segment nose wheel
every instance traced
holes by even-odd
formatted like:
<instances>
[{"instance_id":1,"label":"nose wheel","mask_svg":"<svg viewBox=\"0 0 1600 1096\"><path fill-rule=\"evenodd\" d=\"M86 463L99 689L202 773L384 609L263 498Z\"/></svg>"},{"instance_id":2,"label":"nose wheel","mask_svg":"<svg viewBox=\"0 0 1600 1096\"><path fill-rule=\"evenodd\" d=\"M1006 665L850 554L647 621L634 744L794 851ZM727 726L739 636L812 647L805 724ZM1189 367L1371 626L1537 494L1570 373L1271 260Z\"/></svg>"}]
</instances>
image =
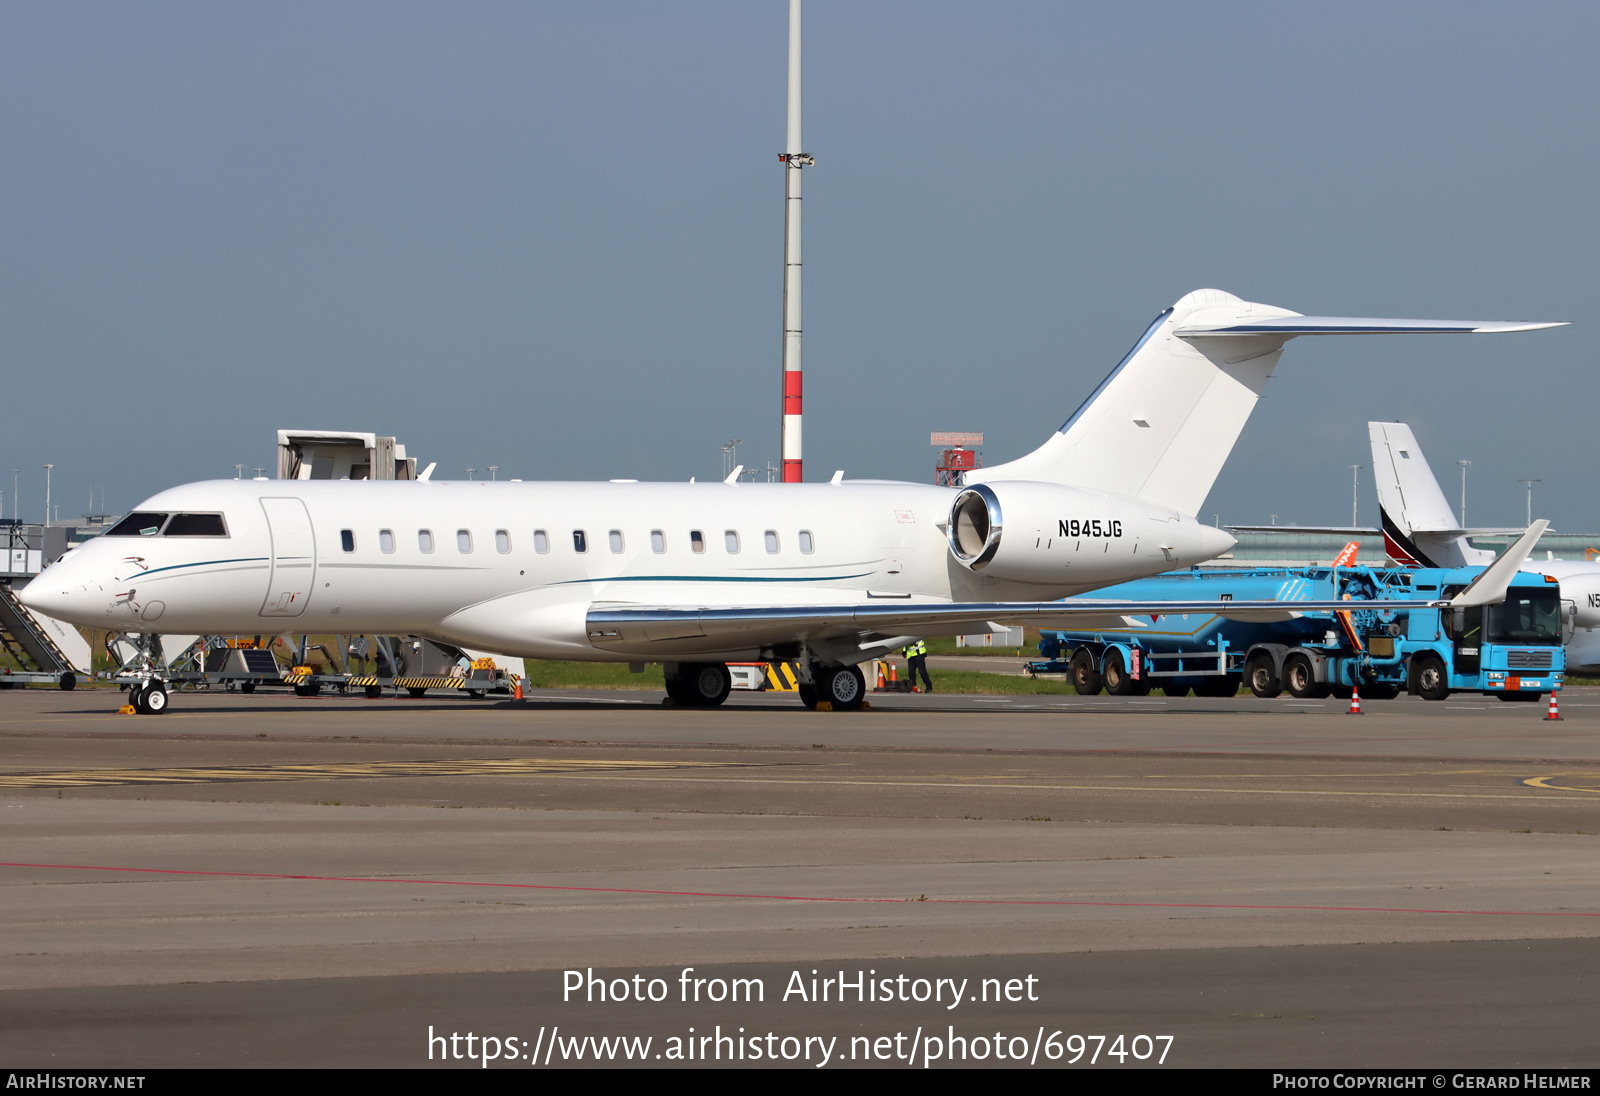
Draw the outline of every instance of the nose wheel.
<instances>
[{"instance_id":1,"label":"nose wheel","mask_svg":"<svg viewBox=\"0 0 1600 1096\"><path fill-rule=\"evenodd\" d=\"M130 689L129 702L139 714L155 715L164 713L168 708L169 696L164 683L158 679L136 684Z\"/></svg>"}]
</instances>

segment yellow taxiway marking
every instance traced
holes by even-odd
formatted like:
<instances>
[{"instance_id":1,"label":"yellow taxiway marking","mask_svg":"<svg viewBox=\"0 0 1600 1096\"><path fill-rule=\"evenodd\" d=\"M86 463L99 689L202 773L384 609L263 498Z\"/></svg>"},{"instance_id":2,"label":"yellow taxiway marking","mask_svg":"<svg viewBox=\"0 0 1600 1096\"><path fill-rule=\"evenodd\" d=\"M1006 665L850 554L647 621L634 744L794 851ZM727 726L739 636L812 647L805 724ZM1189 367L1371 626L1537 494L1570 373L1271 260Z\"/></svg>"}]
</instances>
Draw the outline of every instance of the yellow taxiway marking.
<instances>
[{"instance_id":1,"label":"yellow taxiway marking","mask_svg":"<svg viewBox=\"0 0 1600 1096\"><path fill-rule=\"evenodd\" d=\"M660 769L725 767L728 763L716 762L504 758L500 759L459 759L201 767L75 769L0 773L0 788L82 787L157 784L185 784L385 777L448 776L545 775L586 772L590 773Z\"/></svg>"},{"instance_id":2,"label":"yellow taxiway marking","mask_svg":"<svg viewBox=\"0 0 1600 1096\"><path fill-rule=\"evenodd\" d=\"M1600 787L1577 787L1548 783L1555 780L1581 780L1600 781L1600 774L1592 773L1560 773L1526 779L1521 782L1526 786L1564 792L1582 792L1592 794L1600 794Z\"/></svg>"},{"instance_id":3,"label":"yellow taxiway marking","mask_svg":"<svg viewBox=\"0 0 1600 1096\"><path fill-rule=\"evenodd\" d=\"M968 783L970 776L958 781L889 781L824 779L820 780L791 779L778 777L729 778L709 778L664 776L658 779L675 783L738 783L759 785L782 784L859 787L1051 791L1084 791L1166 793L1221 793L1241 795L1274 796L1484 799L1504 799L1549 802L1551 797L1496 793L1466 793L1342 790L1143 786L1132 784L1085 785L1081 784L1012 784ZM573 773L574 777L612 780L647 779L627 774L597 772L593 773ZM1589 791L1585 789L1552 788L1558 791ZM1571 796L1574 801L1588 801L1582 796Z\"/></svg>"}]
</instances>

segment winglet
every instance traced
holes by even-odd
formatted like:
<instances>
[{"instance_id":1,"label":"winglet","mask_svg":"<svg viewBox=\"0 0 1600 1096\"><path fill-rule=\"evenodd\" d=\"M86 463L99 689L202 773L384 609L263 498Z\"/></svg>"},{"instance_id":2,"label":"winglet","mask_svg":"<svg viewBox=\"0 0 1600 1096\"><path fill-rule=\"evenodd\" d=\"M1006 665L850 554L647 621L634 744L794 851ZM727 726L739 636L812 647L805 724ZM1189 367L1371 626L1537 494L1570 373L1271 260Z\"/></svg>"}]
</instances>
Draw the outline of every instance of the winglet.
<instances>
[{"instance_id":1,"label":"winglet","mask_svg":"<svg viewBox=\"0 0 1600 1096\"><path fill-rule=\"evenodd\" d=\"M417 482L425 482L429 481L437 466L437 462L430 462L427 466L417 478Z\"/></svg>"},{"instance_id":2,"label":"winglet","mask_svg":"<svg viewBox=\"0 0 1600 1096\"><path fill-rule=\"evenodd\" d=\"M1473 582L1450 601L1451 608L1468 608L1503 601L1511 579L1515 576L1548 526L1546 519L1536 521L1497 559L1482 572Z\"/></svg>"}]
</instances>

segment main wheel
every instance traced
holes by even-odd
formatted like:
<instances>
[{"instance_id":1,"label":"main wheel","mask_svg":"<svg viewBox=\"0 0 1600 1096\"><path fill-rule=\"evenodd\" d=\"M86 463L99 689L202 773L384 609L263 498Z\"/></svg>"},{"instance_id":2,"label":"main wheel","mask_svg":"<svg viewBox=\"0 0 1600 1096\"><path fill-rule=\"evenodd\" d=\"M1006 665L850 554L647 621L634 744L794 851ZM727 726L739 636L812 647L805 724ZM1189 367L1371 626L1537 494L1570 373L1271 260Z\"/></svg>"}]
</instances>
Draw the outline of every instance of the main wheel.
<instances>
[{"instance_id":1,"label":"main wheel","mask_svg":"<svg viewBox=\"0 0 1600 1096\"><path fill-rule=\"evenodd\" d=\"M1302 654L1294 654L1284 661L1284 684L1291 695L1298 699L1321 699L1328 696L1328 687L1326 683L1316 681L1314 668L1310 658Z\"/></svg>"},{"instance_id":2,"label":"main wheel","mask_svg":"<svg viewBox=\"0 0 1600 1096\"><path fill-rule=\"evenodd\" d=\"M1450 694L1447 675L1442 662L1435 656L1421 656L1413 662L1411 670L1412 687L1424 700L1435 701L1446 699Z\"/></svg>"},{"instance_id":3,"label":"main wheel","mask_svg":"<svg viewBox=\"0 0 1600 1096\"><path fill-rule=\"evenodd\" d=\"M690 706L713 707L722 704L727 698L731 689L731 675L724 663L681 664L677 674L667 678L666 683L669 696L679 703Z\"/></svg>"},{"instance_id":4,"label":"main wheel","mask_svg":"<svg viewBox=\"0 0 1600 1096\"><path fill-rule=\"evenodd\" d=\"M830 669L821 683L821 699L828 701L836 711L847 711L859 709L867 697L864 675L856 665Z\"/></svg>"},{"instance_id":5,"label":"main wheel","mask_svg":"<svg viewBox=\"0 0 1600 1096\"><path fill-rule=\"evenodd\" d=\"M810 710L815 710L820 699L821 695L816 685L798 682L796 691L802 703Z\"/></svg>"},{"instance_id":6,"label":"main wheel","mask_svg":"<svg viewBox=\"0 0 1600 1096\"><path fill-rule=\"evenodd\" d=\"M1104 683L1095 657L1087 648L1080 648L1072 655L1069 665L1069 679L1078 695L1096 695L1100 693Z\"/></svg>"},{"instance_id":7,"label":"main wheel","mask_svg":"<svg viewBox=\"0 0 1600 1096\"><path fill-rule=\"evenodd\" d=\"M1275 698L1282 692L1282 685L1271 656L1266 654L1258 654L1250 659L1245 668L1245 680L1254 695L1261 698Z\"/></svg>"},{"instance_id":8,"label":"main wheel","mask_svg":"<svg viewBox=\"0 0 1600 1096\"><path fill-rule=\"evenodd\" d=\"M731 691L731 675L726 665L721 663L697 665L687 683L694 702L697 706L714 707L723 704Z\"/></svg>"}]
</instances>

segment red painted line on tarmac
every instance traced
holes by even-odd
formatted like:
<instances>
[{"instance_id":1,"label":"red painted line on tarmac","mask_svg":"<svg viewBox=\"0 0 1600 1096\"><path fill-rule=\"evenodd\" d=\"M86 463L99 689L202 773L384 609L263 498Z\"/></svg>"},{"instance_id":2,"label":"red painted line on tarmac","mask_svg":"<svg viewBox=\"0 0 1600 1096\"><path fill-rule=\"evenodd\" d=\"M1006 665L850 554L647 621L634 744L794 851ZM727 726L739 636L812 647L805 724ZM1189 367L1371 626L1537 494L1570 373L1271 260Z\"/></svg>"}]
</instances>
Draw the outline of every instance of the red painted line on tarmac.
<instances>
[{"instance_id":1,"label":"red painted line on tarmac","mask_svg":"<svg viewBox=\"0 0 1600 1096\"><path fill-rule=\"evenodd\" d=\"M225 878L527 889L546 891L734 899L752 899L797 902L864 903L874 904L905 903L1114 908L1258 910L1317 912L1370 912L1416 914L1558 917L1600 917L1600 911L1518 911L1498 910L1215 903L1146 902L1026 899L858 897L684 891L670 890L392 877L347 877L303 874L255 873L154 868L0 862L0 868L20 868L154 874Z\"/></svg>"}]
</instances>

